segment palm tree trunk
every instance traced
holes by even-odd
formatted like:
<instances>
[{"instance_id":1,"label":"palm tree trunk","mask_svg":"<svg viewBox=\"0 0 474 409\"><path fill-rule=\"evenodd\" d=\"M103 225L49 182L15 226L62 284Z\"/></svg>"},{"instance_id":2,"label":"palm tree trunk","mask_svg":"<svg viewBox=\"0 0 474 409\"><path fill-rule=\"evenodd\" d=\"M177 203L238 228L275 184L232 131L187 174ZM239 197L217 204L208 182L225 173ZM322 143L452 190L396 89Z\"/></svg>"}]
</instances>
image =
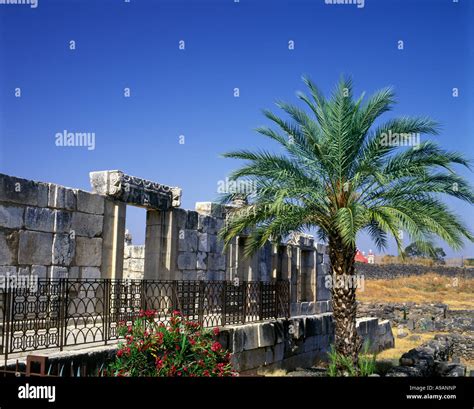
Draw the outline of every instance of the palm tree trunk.
<instances>
[{"instance_id":1,"label":"palm tree trunk","mask_svg":"<svg viewBox=\"0 0 474 409\"><path fill-rule=\"evenodd\" d=\"M332 292L333 314L335 325L335 348L336 352L347 357L351 357L355 368L357 368L358 356L362 343L356 329L356 313L357 307L356 303L355 272L355 257L356 249L353 247L344 246L338 237L329 240L329 254L331 263L332 277Z\"/></svg>"}]
</instances>

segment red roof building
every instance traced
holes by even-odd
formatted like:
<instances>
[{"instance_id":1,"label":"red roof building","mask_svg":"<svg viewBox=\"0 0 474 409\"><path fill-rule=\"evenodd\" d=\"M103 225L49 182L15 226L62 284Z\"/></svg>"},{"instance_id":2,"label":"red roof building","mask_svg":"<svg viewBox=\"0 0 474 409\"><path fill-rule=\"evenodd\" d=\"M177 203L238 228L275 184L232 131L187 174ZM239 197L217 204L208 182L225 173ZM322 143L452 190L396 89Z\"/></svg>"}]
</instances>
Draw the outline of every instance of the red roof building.
<instances>
[{"instance_id":1,"label":"red roof building","mask_svg":"<svg viewBox=\"0 0 474 409\"><path fill-rule=\"evenodd\" d=\"M368 258L359 250L356 251L355 260L357 262L368 263Z\"/></svg>"}]
</instances>

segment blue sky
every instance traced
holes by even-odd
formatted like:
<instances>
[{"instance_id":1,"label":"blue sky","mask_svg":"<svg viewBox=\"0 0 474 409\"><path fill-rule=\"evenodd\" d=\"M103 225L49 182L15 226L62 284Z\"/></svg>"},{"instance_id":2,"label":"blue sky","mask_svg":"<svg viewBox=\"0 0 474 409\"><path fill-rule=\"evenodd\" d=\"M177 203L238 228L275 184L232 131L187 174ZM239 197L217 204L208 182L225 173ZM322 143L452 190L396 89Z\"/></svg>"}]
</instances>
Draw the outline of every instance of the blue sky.
<instances>
[{"instance_id":1,"label":"blue sky","mask_svg":"<svg viewBox=\"0 0 474 409\"><path fill-rule=\"evenodd\" d=\"M428 115L443 123L443 132L437 139L443 147L461 151L474 159L472 88L473 59L468 47L472 42L473 1L463 0L366 0L363 9L353 5L326 5L324 0L199 0L61 0L39 0L37 9L26 5L0 5L0 172L90 190L88 174L92 170L120 169L132 175L183 188L183 208L194 208L195 201L211 201L217 197L217 184L239 163L218 157L221 153L237 148L262 148L273 150L277 147L252 130L267 123L261 113L262 108L272 108L277 98L296 103L295 92L304 89L300 76L307 73L328 93L342 73L354 76L356 93L373 91L387 85L394 86L400 103L384 119L397 115ZM96 148L55 146L55 134L64 130L75 132L95 132ZM128 226L137 244L143 242L145 213L143 209L128 209ZM453 207L467 219L472 219L472 208L452 201ZM374 245L363 235L358 246L366 251ZM462 253L474 257L474 247L471 243ZM125 87L131 88L131 98L124 98ZM240 88L240 98L233 97L234 88ZM180 40L185 40L185 50L178 49ZM21 98L15 97L15 88L21 88ZM459 88L459 96L453 99L452 90ZM397 49L399 39L404 42L404 50ZM294 41L294 50L288 50L288 41ZM75 41L76 49L70 50L70 40ZM185 144L180 144L179 135L184 135ZM461 172L472 180L473 173Z\"/></svg>"}]
</instances>

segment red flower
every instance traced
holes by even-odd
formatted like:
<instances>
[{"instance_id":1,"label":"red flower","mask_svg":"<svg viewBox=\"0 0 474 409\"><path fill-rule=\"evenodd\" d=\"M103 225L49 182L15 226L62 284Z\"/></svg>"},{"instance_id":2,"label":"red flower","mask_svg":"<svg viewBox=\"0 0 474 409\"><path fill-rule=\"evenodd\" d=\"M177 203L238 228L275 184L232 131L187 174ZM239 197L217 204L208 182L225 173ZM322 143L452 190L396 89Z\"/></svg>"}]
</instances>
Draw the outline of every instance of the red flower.
<instances>
[{"instance_id":1,"label":"red flower","mask_svg":"<svg viewBox=\"0 0 474 409\"><path fill-rule=\"evenodd\" d=\"M211 349L213 352L217 352L218 351L222 348L221 344L218 342L214 342L211 347Z\"/></svg>"},{"instance_id":2,"label":"red flower","mask_svg":"<svg viewBox=\"0 0 474 409\"><path fill-rule=\"evenodd\" d=\"M220 331L218 327L215 327L213 330L213 332L215 336L219 335Z\"/></svg>"},{"instance_id":3,"label":"red flower","mask_svg":"<svg viewBox=\"0 0 474 409\"><path fill-rule=\"evenodd\" d=\"M172 313L172 315L176 316L180 316L181 314L181 312L177 310L174 310Z\"/></svg>"},{"instance_id":4,"label":"red flower","mask_svg":"<svg viewBox=\"0 0 474 409\"><path fill-rule=\"evenodd\" d=\"M120 357L123 355L123 350L118 350L117 352L117 356Z\"/></svg>"}]
</instances>

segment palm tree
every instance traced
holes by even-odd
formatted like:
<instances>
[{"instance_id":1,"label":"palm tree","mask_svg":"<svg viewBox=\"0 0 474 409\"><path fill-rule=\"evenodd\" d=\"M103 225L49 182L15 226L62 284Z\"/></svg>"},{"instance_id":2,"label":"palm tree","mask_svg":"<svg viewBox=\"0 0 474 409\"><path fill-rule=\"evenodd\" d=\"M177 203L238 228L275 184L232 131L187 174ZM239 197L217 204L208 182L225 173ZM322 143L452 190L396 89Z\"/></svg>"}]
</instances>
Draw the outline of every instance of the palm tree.
<instances>
[{"instance_id":1,"label":"palm tree","mask_svg":"<svg viewBox=\"0 0 474 409\"><path fill-rule=\"evenodd\" d=\"M241 150L224 154L225 157L248 161L243 166L231 173L229 179L256 187L243 205L230 213L228 221L220 233L227 247L233 238L245 231L250 231L245 250L249 256L269 240L282 240L291 233L316 229L318 238L328 243L332 274L335 278L355 274L354 265L357 233L366 230L379 249L386 248L388 236L393 236L400 252L403 254L401 232L405 233L422 248L428 248L434 237L439 237L454 249L462 248L464 240L474 241L474 236L460 219L439 199L445 194L470 203L474 203L474 194L468 183L453 171L452 165L457 164L470 168L469 161L460 154L442 149L435 143L428 140L413 146L407 146L422 134L438 134L438 126L433 120L423 117L400 117L375 126L374 122L383 114L391 109L395 101L392 89L388 87L377 92L366 101L363 94L356 100L352 97L352 79L342 77L330 98L326 97L308 77L302 77L311 94L297 93L298 97L309 110L279 101L276 105L290 117L288 121L267 110L263 113L278 128L260 127L257 132L279 143L284 150L283 154L260 151ZM335 327L335 348L338 353L351 358L357 363L361 342L356 331L356 288L332 286L332 292ZM242 194L230 193L221 198L225 204Z\"/></svg>"}]
</instances>

